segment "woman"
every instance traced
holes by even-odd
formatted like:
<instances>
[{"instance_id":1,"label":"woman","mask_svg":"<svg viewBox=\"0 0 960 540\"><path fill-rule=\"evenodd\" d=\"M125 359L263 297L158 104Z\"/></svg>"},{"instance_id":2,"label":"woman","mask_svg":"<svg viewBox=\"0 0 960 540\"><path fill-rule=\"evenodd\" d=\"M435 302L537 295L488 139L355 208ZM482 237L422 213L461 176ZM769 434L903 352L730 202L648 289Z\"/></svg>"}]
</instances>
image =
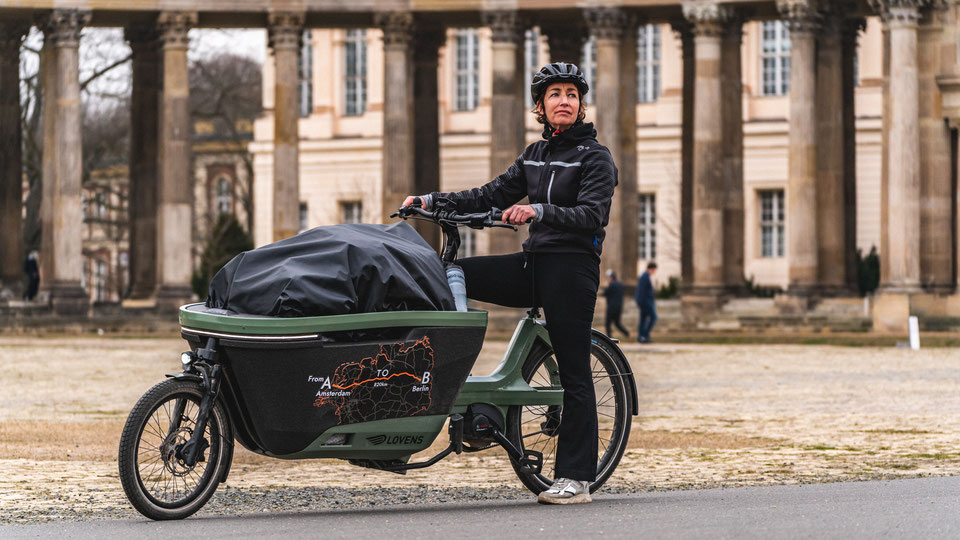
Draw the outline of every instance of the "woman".
<instances>
[{"instance_id":1,"label":"woman","mask_svg":"<svg viewBox=\"0 0 960 540\"><path fill-rule=\"evenodd\" d=\"M529 235L520 254L466 258L458 261L465 275L468 298L511 307L542 306L559 367L564 397L555 468L556 479L552 487L538 496L541 503L562 504L590 502L589 484L596 478L597 450L597 410L590 363L591 326L599 283L599 261L618 173L609 150L598 143L592 123L583 123L585 111L581 100L589 89L582 73L574 64L556 62L543 67L534 77L531 88L537 120L544 125L543 140L530 144L507 171L480 188L447 194L435 193L418 197L427 210L439 196L452 200L461 212L484 212L493 207L505 208L502 221L519 226L531 221ZM417 203L418 196L405 199L404 206ZM527 196L531 204L515 204Z\"/></svg>"}]
</instances>

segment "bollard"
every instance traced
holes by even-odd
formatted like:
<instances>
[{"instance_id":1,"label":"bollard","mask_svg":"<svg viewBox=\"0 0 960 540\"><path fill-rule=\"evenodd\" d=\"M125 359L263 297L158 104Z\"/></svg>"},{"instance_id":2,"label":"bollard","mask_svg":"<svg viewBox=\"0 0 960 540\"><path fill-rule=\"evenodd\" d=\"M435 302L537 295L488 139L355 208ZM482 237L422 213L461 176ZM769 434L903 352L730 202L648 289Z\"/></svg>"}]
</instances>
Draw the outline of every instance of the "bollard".
<instances>
[{"instance_id":1,"label":"bollard","mask_svg":"<svg viewBox=\"0 0 960 540\"><path fill-rule=\"evenodd\" d=\"M908 320L909 338L909 342L911 350L919 350L920 346L919 332L918 319L916 316L910 316Z\"/></svg>"}]
</instances>

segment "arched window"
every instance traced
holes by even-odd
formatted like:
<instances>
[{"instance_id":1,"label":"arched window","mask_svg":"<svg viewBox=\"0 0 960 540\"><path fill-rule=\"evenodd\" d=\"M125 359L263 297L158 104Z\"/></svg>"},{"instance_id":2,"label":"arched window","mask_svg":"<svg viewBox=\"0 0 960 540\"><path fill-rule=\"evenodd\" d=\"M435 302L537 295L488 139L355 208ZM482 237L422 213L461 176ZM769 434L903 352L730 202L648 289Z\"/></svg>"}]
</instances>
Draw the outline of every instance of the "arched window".
<instances>
[{"instance_id":1,"label":"arched window","mask_svg":"<svg viewBox=\"0 0 960 540\"><path fill-rule=\"evenodd\" d=\"M215 206L217 214L230 213L233 211L232 205L233 203L232 184L226 176L219 176L215 182Z\"/></svg>"}]
</instances>

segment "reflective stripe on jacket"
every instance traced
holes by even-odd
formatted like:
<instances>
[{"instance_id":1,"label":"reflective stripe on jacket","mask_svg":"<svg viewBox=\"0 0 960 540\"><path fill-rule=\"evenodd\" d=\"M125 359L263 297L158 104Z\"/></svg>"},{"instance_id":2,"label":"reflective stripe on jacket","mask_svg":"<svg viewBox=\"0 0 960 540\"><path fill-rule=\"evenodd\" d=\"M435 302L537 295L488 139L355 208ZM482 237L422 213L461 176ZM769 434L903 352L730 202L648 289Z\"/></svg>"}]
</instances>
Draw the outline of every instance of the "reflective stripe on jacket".
<instances>
[{"instance_id":1,"label":"reflective stripe on jacket","mask_svg":"<svg viewBox=\"0 0 960 540\"><path fill-rule=\"evenodd\" d=\"M531 252L585 252L600 256L618 172L609 150L596 140L596 132L591 122L575 126L553 137L548 129L544 129L544 139L528 146L507 171L481 187L453 193L432 193L434 202L437 197L446 197L455 202L460 212L482 212L494 207L504 210L528 196L529 204L540 203L543 209L541 220L530 225L529 235L523 250Z\"/></svg>"}]
</instances>

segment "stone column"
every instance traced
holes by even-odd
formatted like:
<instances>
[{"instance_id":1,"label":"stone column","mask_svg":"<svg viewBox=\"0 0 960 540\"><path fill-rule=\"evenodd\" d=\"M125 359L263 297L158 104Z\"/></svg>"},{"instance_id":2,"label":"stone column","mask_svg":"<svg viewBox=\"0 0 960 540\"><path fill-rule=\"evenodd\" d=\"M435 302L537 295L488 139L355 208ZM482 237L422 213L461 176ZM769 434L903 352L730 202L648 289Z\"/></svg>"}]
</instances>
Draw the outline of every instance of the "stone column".
<instances>
[{"instance_id":1,"label":"stone column","mask_svg":"<svg viewBox=\"0 0 960 540\"><path fill-rule=\"evenodd\" d=\"M724 278L727 290L737 295L744 290L744 243L743 132L741 52L742 34L742 18L733 12L725 24L721 45L721 86L722 100L721 121L723 133L723 166L725 200L723 214Z\"/></svg>"},{"instance_id":2,"label":"stone column","mask_svg":"<svg viewBox=\"0 0 960 540\"><path fill-rule=\"evenodd\" d=\"M412 44L413 52L413 102L414 188L407 194L424 194L440 190L440 171L438 85L438 50L445 40L445 33L442 27L423 24L418 24ZM415 228L438 252L442 246L441 233L439 227L429 223L418 221L411 221Z\"/></svg>"},{"instance_id":3,"label":"stone column","mask_svg":"<svg viewBox=\"0 0 960 540\"><path fill-rule=\"evenodd\" d=\"M636 161L636 152L625 152L625 129L636 130L635 110L636 98L636 25L629 20L623 12L615 8L594 8L585 11L587 22L596 44L597 62L593 88L591 88L596 106L596 125L599 142L608 148L618 169L619 182L615 190L605 237L601 265L602 270L612 269L625 279L630 281L636 275L637 253L636 237L637 219L637 195L635 165L631 166L630 160ZM630 65L624 62L625 53L622 41L631 41L634 51ZM620 82L625 78L632 89L633 101L623 95L624 87Z\"/></svg>"},{"instance_id":4,"label":"stone column","mask_svg":"<svg viewBox=\"0 0 960 540\"><path fill-rule=\"evenodd\" d=\"M919 106L920 170L920 277L923 288L933 292L950 292L954 290L953 275L953 215L952 156L951 131L944 119L940 90L936 79L941 67L941 39L945 10L938 6L923 10L918 33Z\"/></svg>"},{"instance_id":5,"label":"stone column","mask_svg":"<svg viewBox=\"0 0 960 540\"><path fill-rule=\"evenodd\" d=\"M411 40L413 27L413 16L408 12L379 13L375 19L376 24L382 28L384 44L384 94L382 176L383 189L381 203L383 224L391 222L389 215L398 209L406 196L415 194L414 172L413 65Z\"/></svg>"},{"instance_id":6,"label":"stone column","mask_svg":"<svg viewBox=\"0 0 960 540\"><path fill-rule=\"evenodd\" d=\"M695 72L694 41L693 26L686 20L672 23L673 28L681 42L683 67L682 84L681 183L681 280L684 289L690 288L693 282L693 174L693 135Z\"/></svg>"},{"instance_id":7,"label":"stone column","mask_svg":"<svg viewBox=\"0 0 960 540\"><path fill-rule=\"evenodd\" d=\"M89 311L89 297L81 285L83 259L81 250L83 223L81 196L82 167L80 94L78 49L81 29L89 20L90 12L58 8L51 13L41 22L45 37L44 49L51 45L44 82L50 84L45 90L45 106L50 115L44 118L45 137L44 170L44 207L43 224L44 250L49 265L42 277L41 285L48 291L54 311L61 314L83 314Z\"/></svg>"},{"instance_id":8,"label":"stone column","mask_svg":"<svg viewBox=\"0 0 960 540\"><path fill-rule=\"evenodd\" d=\"M616 268L617 274L629 284L638 273L639 242L639 221L637 137L637 124L636 109L638 97L637 87L638 75L638 20L633 17L626 17L619 49L619 69L618 74L620 109L618 132L620 139L620 156L616 164L618 168L618 185L615 192L615 200L619 199L620 209L616 216L620 223L621 244Z\"/></svg>"},{"instance_id":9,"label":"stone column","mask_svg":"<svg viewBox=\"0 0 960 540\"><path fill-rule=\"evenodd\" d=\"M192 214L193 198L192 175L190 170L191 156L191 128L189 106L189 84L187 53L189 43L188 30L196 24L197 14L192 12L163 12L158 17L157 23L162 51L163 73L159 118L159 167L157 229L157 272L158 280L157 301L158 307L173 308L189 300L192 294L190 283L192 271Z\"/></svg>"},{"instance_id":10,"label":"stone column","mask_svg":"<svg viewBox=\"0 0 960 540\"><path fill-rule=\"evenodd\" d=\"M693 264L693 281L690 291L694 296L717 297L725 291L724 250L724 214L726 202L723 169L717 165L722 163L724 154L722 114L721 47L723 24L730 12L713 2L689 1L683 5L684 16L693 24L695 69L693 136L692 258Z\"/></svg>"},{"instance_id":11,"label":"stone column","mask_svg":"<svg viewBox=\"0 0 960 540\"><path fill-rule=\"evenodd\" d=\"M23 39L30 27L30 23L11 20L0 22L0 232L0 298L19 297L22 291L24 249L22 239L23 181L22 169L19 77L20 47Z\"/></svg>"},{"instance_id":12,"label":"stone column","mask_svg":"<svg viewBox=\"0 0 960 540\"><path fill-rule=\"evenodd\" d=\"M844 20L841 36L842 81L844 162L843 167L844 201L845 273L846 292L858 293L857 242L857 205L856 160L855 61L859 32L866 28L866 21L862 18L849 18Z\"/></svg>"},{"instance_id":13,"label":"stone column","mask_svg":"<svg viewBox=\"0 0 960 540\"><path fill-rule=\"evenodd\" d=\"M274 54L275 72L273 175L273 240L277 241L296 235L300 226L299 161L299 134L298 130L299 114L298 86L299 82L298 61L303 32L304 14L296 12L277 12L268 14L269 45Z\"/></svg>"},{"instance_id":14,"label":"stone column","mask_svg":"<svg viewBox=\"0 0 960 540\"><path fill-rule=\"evenodd\" d=\"M817 291L819 266L818 261L817 183L816 76L816 35L818 19L813 2L806 0L778 0L777 4L789 27L791 42L791 49L789 144L789 176L786 197L787 201L787 253L789 264L789 292L801 296L810 296Z\"/></svg>"},{"instance_id":15,"label":"stone column","mask_svg":"<svg viewBox=\"0 0 960 540\"><path fill-rule=\"evenodd\" d=\"M919 0L870 0L880 10L889 32L890 70L888 109L889 115L889 132L887 136L887 184L883 192L885 199L881 221L887 223L885 240L881 250L881 286L885 292L898 293L917 292L920 288L920 149L917 29Z\"/></svg>"},{"instance_id":16,"label":"stone column","mask_svg":"<svg viewBox=\"0 0 960 540\"><path fill-rule=\"evenodd\" d=\"M588 36L586 27L580 18L571 18L560 21L546 21L540 24L541 31L547 38L551 62L564 62L573 63L580 67L583 62L582 55L582 48Z\"/></svg>"},{"instance_id":17,"label":"stone column","mask_svg":"<svg viewBox=\"0 0 960 540\"><path fill-rule=\"evenodd\" d=\"M128 298L139 300L152 297L157 288L157 255L158 135L159 89L161 85L158 37L155 23L136 23L125 28L125 38L129 42L132 53L132 76L130 150L129 165L130 177L128 205L129 223L129 288L126 294Z\"/></svg>"},{"instance_id":18,"label":"stone column","mask_svg":"<svg viewBox=\"0 0 960 540\"><path fill-rule=\"evenodd\" d=\"M845 291L847 249L845 229L846 225L845 175L844 82L843 49L841 37L844 21L842 12L824 12L817 46L815 108L816 112L816 202L815 206L817 226L817 278L818 292L835 297Z\"/></svg>"},{"instance_id":19,"label":"stone column","mask_svg":"<svg viewBox=\"0 0 960 540\"><path fill-rule=\"evenodd\" d=\"M494 177L504 172L514 163L525 147L525 91L529 91L524 84L524 26L516 11L493 11L484 13L484 23L492 29L493 92L491 107L490 176ZM526 235L506 229L494 229L488 232L490 243L489 254L505 254L519 251Z\"/></svg>"}]
</instances>

